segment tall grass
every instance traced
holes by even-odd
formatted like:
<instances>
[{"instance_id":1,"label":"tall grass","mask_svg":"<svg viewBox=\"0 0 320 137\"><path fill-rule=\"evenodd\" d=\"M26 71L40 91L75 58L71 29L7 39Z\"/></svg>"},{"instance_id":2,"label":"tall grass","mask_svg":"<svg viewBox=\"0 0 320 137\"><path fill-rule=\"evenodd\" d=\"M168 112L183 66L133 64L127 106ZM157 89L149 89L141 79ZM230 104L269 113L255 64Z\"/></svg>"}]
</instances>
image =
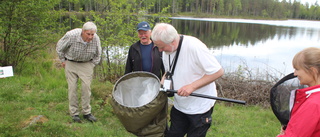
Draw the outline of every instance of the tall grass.
<instances>
[{"instance_id":1,"label":"tall grass","mask_svg":"<svg viewBox=\"0 0 320 137\"><path fill-rule=\"evenodd\" d=\"M14 136L53 137L87 136L94 137L135 137L126 131L114 114L111 106L109 102L111 98L111 93L113 88L113 84L109 82L102 82L94 80L92 86L92 98L91 102L92 108L92 113L98 118L98 122L93 123L83 120L83 123L73 123L68 111L67 84L64 74L64 70L55 66L55 61L52 59L37 59L37 60L26 62L27 65L21 74L17 74L13 77L6 78L0 80L0 135L5 137L9 136L16 137ZM279 131L280 125L270 108L252 105L228 105L225 103L217 101L213 115L213 123L207 134L208 137L264 137L276 136ZM38 116L43 116L36 122L31 122Z\"/></svg>"}]
</instances>

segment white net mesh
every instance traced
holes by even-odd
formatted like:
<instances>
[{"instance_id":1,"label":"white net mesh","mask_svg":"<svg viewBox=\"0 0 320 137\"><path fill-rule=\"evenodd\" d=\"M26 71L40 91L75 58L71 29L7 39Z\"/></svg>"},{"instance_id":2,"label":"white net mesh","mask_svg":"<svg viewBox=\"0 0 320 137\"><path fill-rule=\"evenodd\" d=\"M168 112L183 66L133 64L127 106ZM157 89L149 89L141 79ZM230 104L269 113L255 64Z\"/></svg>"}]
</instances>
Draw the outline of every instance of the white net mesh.
<instances>
[{"instance_id":1,"label":"white net mesh","mask_svg":"<svg viewBox=\"0 0 320 137\"><path fill-rule=\"evenodd\" d=\"M120 104L127 107L140 107L145 105L155 99L159 92L160 87L160 83L158 79L150 75L150 77L142 76L144 77L137 76L126 79L117 83L116 87L113 93L113 96L116 101ZM131 75L127 75L128 77Z\"/></svg>"}]
</instances>

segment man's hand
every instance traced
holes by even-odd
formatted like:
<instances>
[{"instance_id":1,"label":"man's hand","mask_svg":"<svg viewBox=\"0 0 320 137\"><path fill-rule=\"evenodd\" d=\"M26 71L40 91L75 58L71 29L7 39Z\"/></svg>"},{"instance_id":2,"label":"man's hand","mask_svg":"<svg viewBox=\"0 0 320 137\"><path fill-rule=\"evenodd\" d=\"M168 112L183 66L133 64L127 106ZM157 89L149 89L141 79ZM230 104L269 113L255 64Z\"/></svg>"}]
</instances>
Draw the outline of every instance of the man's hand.
<instances>
[{"instance_id":1,"label":"man's hand","mask_svg":"<svg viewBox=\"0 0 320 137\"><path fill-rule=\"evenodd\" d=\"M183 96L189 96L192 92L196 90L197 89L193 87L192 84L188 84L190 85L186 85L180 88L177 92L178 95Z\"/></svg>"}]
</instances>

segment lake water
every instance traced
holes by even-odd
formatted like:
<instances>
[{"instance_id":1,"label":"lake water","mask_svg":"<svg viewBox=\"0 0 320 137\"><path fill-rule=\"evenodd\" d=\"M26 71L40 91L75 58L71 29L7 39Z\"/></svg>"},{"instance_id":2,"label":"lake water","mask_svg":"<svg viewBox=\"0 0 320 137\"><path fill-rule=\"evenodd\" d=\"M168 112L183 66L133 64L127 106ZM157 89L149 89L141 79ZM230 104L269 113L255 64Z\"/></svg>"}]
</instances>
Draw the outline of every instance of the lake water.
<instances>
[{"instance_id":1,"label":"lake water","mask_svg":"<svg viewBox=\"0 0 320 137\"><path fill-rule=\"evenodd\" d=\"M202 18L172 17L172 23L177 29L179 33L194 36L203 41L212 51L223 67L228 72L233 72L239 70L246 70L254 74L266 73L280 78L281 77L294 71L291 62L296 53L307 47L320 47L319 40L320 42L320 21L292 20L285 20L281 21L275 20L258 20L236 19L224 19Z\"/></svg>"}]
</instances>

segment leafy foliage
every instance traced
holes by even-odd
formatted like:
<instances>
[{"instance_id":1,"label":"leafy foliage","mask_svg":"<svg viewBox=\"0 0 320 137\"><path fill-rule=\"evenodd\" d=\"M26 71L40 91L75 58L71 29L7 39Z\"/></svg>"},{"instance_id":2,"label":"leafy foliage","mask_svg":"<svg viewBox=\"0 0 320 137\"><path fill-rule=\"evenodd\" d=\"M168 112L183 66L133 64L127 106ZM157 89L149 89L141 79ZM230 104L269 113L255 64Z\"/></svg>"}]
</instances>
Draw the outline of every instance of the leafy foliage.
<instances>
[{"instance_id":1,"label":"leafy foliage","mask_svg":"<svg viewBox=\"0 0 320 137\"><path fill-rule=\"evenodd\" d=\"M58 1L56 0L45 1L33 0L2 0L0 3L0 25L1 23L0 32L0 65L10 65L15 67L19 65L21 67L26 58L31 58L36 59L37 51L46 48L47 43L52 43L52 33L51 33L54 29L56 21L56 14L51 10Z\"/></svg>"},{"instance_id":2,"label":"leafy foliage","mask_svg":"<svg viewBox=\"0 0 320 137\"><path fill-rule=\"evenodd\" d=\"M116 1L93 1L100 4L95 8L99 11L93 11L87 12L80 10L75 13L68 13L72 22L70 25L77 24L73 27L80 27L80 25L87 21L94 21L98 28L97 34L100 36L101 45L103 49L102 61L100 65L96 67L96 71L95 75L102 81L108 80L113 81L123 75L126 56L130 45L134 43L140 39L137 36L136 26L139 22L143 21L147 21L153 26L157 22L170 22L167 15L168 11L168 7L163 8L159 13L150 15L152 16L146 16L148 13L148 9L151 9L154 5L150 3L146 5L138 5L137 1L127 0L120 0ZM75 2L75 5L81 5L81 1L79 2Z\"/></svg>"}]
</instances>

